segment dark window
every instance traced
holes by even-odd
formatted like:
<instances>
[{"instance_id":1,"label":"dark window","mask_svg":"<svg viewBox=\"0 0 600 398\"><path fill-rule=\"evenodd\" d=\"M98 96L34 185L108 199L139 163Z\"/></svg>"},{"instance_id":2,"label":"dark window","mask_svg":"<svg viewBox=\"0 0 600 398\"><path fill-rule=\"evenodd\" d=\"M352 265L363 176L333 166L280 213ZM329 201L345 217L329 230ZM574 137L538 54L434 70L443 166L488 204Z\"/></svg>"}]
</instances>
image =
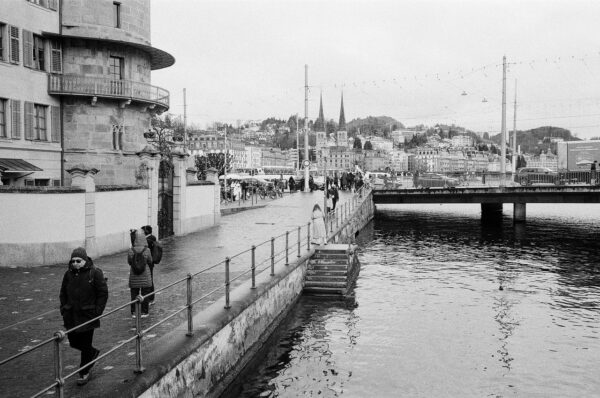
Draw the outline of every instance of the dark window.
<instances>
[{"instance_id":1,"label":"dark window","mask_svg":"<svg viewBox=\"0 0 600 398\"><path fill-rule=\"evenodd\" d=\"M121 17L120 13L121 9L120 8L121 4L117 2L113 2L114 19L115 27L117 28L121 28Z\"/></svg>"},{"instance_id":2,"label":"dark window","mask_svg":"<svg viewBox=\"0 0 600 398\"><path fill-rule=\"evenodd\" d=\"M110 74L111 79L116 80L122 80L123 78L123 58L114 56L110 56L109 74Z\"/></svg>"},{"instance_id":3,"label":"dark window","mask_svg":"<svg viewBox=\"0 0 600 398\"><path fill-rule=\"evenodd\" d=\"M46 114L47 106L35 104L34 107L34 135L33 139L38 140L47 140Z\"/></svg>"},{"instance_id":4,"label":"dark window","mask_svg":"<svg viewBox=\"0 0 600 398\"><path fill-rule=\"evenodd\" d=\"M38 70L45 71L45 58L44 54L45 44L43 39L39 36L33 35L33 67Z\"/></svg>"}]
</instances>

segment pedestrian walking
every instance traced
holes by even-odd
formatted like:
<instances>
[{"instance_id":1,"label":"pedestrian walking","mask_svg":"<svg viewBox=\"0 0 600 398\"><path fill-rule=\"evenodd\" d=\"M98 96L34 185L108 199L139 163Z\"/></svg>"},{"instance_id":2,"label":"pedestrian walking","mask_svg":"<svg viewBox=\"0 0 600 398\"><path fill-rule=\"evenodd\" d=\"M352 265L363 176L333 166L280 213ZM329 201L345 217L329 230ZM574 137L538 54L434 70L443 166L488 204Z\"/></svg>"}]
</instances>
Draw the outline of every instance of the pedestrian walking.
<instances>
[{"instance_id":1,"label":"pedestrian walking","mask_svg":"<svg viewBox=\"0 0 600 398\"><path fill-rule=\"evenodd\" d=\"M153 271L154 270L154 266L160 262L162 257L162 245L158 241L156 237L152 233L152 227L148 225L141 227L144 232L148 247L150 251L152 258L151 264L149 265L151 278L151 289L152 295L148 297L149 301L149 305L154 305L155 301L155 296L154 291L155 291Z\"/></svg>"},{"instance_id":2,"label":"pedestrian walking","mask_svg":"<svg viewBox=\"0 0 600 398\"><path fill-rule=\"evenodd\" d=\"M67 331L94 319L103 314L108 298L108 288L102 270L94 266L92 259L88 257L85 248L79 247L72 252L68 267L63 278L59 296L60 300L60 311ZM70 346L81 352L78 385L85 385L89 380L93 364L85 366L97 358L100 352L97 348L93 347L93 340L94 330L100 326L100 320L96 320L67 334Z\"/></svg>"},{"instance_id":3,"label":"pedestrian walking","mask_svg":"<svg viewBox=\"0 0 600 398\"><path fill-rule=\"evenodd\" d=\"M295 192L295 181L293 177L294 176L290 176L289 181L288 179L288 183L290 191L291 192Z\"/></svg>"},{"instance_id":4,"label":"pedestrian walking","mask_svg":"<svg viewBox=\"0 0 600 398\"><path fill-rule=\"evenodd\" d=\"M129 251L127 261L130 266L129 285L131 296L131 300L135 300L138 295L145 296L152 292L152 282L150 268L152 261L151 253L143 230L140 229L135 231L133 247ZM149 299L147 296L142 303L142 318L148 317L149 312ZM132 316L135 317L135 302L130 307Z\"/></svg>"},{"instance_id":5,"label":"pedestrian walking","mask_svg":"<svg viewBox=\"0 0 600 398\"><path fill-rule=\"evenodd\" d=\"M332 194L331 192L332 202L332 210L335 210L336 206L336 204L339 200L339 195L338 188L334 185L332 188Z\"/></svg>"},{"instance_id":6,"label":"pedestrian walking","mask_svg":"<svg viewBox=\"0 0 600 398\"><path fill-rule=\"evenodd\" d=\"M312 211L313 233L311 241L314 244L323 245L327 245L327 236L324 216L319 205L315 204Z\"/></svg>"}]
</instances>

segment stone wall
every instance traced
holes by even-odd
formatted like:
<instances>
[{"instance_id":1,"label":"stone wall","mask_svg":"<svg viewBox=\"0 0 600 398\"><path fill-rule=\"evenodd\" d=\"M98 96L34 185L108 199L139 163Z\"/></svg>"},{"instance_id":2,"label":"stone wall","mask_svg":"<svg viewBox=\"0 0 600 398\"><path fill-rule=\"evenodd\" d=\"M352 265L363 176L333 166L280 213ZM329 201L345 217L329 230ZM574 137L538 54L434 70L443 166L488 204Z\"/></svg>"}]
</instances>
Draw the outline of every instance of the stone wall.
<instances>
[{"instance_id":1,"label":"stone wall","mask_svg":"<svg viewBox=\"0 0 600 398\"><path fill-rule=\"evenodd\" d=\"M64 35L72 35L105 39L127 41L150 45L150 0L119 0L121 15L121 28L115 28L114 11L114 5L112 0L61 0L63 13L62 17L63 31Z\"/></svg>"},{"instance_id":2,"label":"stone wall","mask_svg":"<svg viewBox=\"0 0 600 398\"><path fill-rule=\"evenodd\" d=\"M99 98L95 106L90 106L89 99L77 97L67 97L64 101L64 140L66 169L75 164L83 164L100 170L96 180L98 185L128 184L132 185L136 183L136 173L141 161L135 154L147 145L143 133L148 129L150 122L150 116L142 105L132 104L123 108L119 107L117 101ZM119 129L122 133L119 145L115 149L113 129ZM65 185L70 185L70 177L65 175Z\"/></svg>"}]
</instances>

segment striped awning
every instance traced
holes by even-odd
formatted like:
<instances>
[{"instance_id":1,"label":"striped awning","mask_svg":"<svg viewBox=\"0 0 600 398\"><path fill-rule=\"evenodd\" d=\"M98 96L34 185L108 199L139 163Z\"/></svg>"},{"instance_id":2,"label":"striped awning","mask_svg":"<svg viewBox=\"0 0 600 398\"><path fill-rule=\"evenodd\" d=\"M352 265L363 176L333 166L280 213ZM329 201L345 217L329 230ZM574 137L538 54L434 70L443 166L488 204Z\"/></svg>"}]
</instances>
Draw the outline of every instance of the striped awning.
<instances>
[{"instance_id":1,"label":"striped awning","mask_svg":"<svg viewBox=\"0 0 600 398\"><path fill-rule=\"evenodd\" d=\"M0 172L7 173L14 173L29 172L42 171L42 169L22 159L18 159L0 158Z\"/></svg>"}]
</instances>

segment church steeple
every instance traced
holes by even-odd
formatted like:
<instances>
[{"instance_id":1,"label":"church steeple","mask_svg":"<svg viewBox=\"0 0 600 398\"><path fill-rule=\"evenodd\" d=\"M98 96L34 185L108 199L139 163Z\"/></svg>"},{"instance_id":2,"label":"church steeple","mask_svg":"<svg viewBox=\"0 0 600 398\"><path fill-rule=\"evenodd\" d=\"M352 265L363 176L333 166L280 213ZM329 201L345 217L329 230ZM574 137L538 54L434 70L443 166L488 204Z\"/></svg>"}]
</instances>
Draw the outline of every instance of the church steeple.
<instances>
[{"instance_id":1,"label":"church steeple","mask_svg":"<svg viewBox=\"0 0 600 398\"><path fill-rule=\"evenodd\" d=\"M338 127L338 131L345 131L346 129L346 125L344 109L343 95L343 91L342 93L341 98L341 105L339 121Z\"/></svg>"},{"instance_id":2,"label":"church steeple","mask_svg":"<svg viewBox=\"0 0 600 398\"><path fill-rule=\"evenodd\" d=\"M324 116L323 107L322 94L321 92L320 98L320 102L319 115L316 121L315 120L315 125L314 127L315 131L325 131L325 127Z\"/></svg>"}]
</instances>

